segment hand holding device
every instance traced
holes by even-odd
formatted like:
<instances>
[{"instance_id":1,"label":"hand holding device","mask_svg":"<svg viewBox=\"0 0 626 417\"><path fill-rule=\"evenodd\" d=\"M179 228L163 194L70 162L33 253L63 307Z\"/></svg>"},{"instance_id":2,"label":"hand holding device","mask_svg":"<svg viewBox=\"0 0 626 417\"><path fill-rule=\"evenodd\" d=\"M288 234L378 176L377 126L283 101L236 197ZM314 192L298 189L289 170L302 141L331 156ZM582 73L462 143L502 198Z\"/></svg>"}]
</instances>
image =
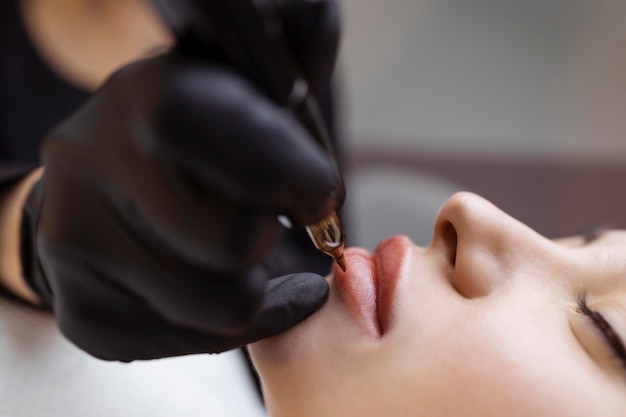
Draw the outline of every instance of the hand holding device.
<instances>
[{"instance_id":1,"label":"hand holding device","mask_svg":"<svg viewBox=\"0 0 626 417\"><path fill-rule=\"evenodd\" d=\"M327 297L328 285L321 275L303 273L270 279L293 267L276 269L279 250L284 247L276 214L285 213L305 225L324 219L341 204L332 196L339 182L332 162L291 112L280 107L222 59L219 51L198 50L191 39L168 54L135 63L115 73L94 97L49 135L42 150L45 174L31 195L25 209L23 256L25 274L34 290L53 308L62 332L77 345L98 358L123 361L227 350L282 332L318 309ZM337 4L333 1L290 1L287 34L311 84L323 86L333 67L338 35ZM326 4L311 16L308 3Z\"/></svg>"}]
</instances>

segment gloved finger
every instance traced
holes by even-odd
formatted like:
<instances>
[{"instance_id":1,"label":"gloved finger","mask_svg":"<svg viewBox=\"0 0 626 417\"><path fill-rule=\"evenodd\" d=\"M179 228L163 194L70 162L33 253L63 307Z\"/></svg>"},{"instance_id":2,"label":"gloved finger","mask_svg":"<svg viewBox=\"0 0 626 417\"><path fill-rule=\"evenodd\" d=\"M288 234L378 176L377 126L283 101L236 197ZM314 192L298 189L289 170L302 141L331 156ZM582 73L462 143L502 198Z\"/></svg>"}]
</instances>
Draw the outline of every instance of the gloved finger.
<instances>
[{"instance_id":1,"label":"gloved finger","mask_svg":"<svg viewBox=\"0 0 626 417\"><path fill-rule=\"evenodd\" d=\"M251 328L240 336L223 338L213 338L214 346L219 352L228 350L274 336L285 331L301 322L320 309L328 298L329 288L328 284L324 277L311 273L299 273L271 279L268 283L267 296L260 315Z\"/></svg>"},{"instance_id":2,"label":"gloved finger","mask_svg":"<svg viewBox=\"0 0 626 417\"><path fill-rule=\"evenodd\" d=\"M63 307L56 312L59 325L65 336L83 350L100 359L126 362L201 353L219 353L237 348L253 342L279 334L296 325L318 310L326 301L328 294L328 285L323 277L313 274L299 274L272 279L268 287L268 297L260 317L248 331L234 337L226 337L173 325L154 313L138 299L127 293L117 291L103 284L98 294L117 308L111 309L100 309L105 306L101 299L91 300L84 296L59 304Z\"/></svg>"},{"instance_id":3,"label":"gloved finger","mask_svg":"<svg viewBox=\"0 0 626 417\"><path fill-rule=\"evenodd\" d=\"M116 284L113 274L125 274L130 271L117 263L97 263L87 255L66 246L43 241L42 245L46 247L48 268L63 275L63 279L52 279L53 291L56 295L55 314L60 327L67 338L89 353L102 359L127 361L202 352L221 352L277 334L297 324L321 307L328 295L328 284L322 276L308 273L285 276L269 280L266 288L260 288L266 294L259 314L242 316L247 320L251 316L255 321L238 322L237 312L251 307L259 309L237 290L233 297L227 280L222 281L227 288L218 288L212 285L198 289L190 297L180 296L179 292L187 290L186 274L168 276L175 289L159 294L156 300L151 295L123 288ZM236 322L237 327L224 330L215 326L215 319L223 322ZM157 274L162 265L155 265L153 270L148 269L142 272ZM172 298L166 300L159 299L168 292ZM177 300L184 298L188 304L180 305ZM266 274L261 268L251 273ZM251 277L253 283L265 281ZM202 277L209 284L215 280ZM140 282L142 276L133 275Z\"/></svg>"},{"instance_id":4,"label":"gloved finger","mask_svg":"<svg viewBox=\"0 0 626 417\"><path fill-rule=\"evenodd\" d=\"M189 266L172 268L166 254L157 259L151 259L152 265L148 265L139 258L137 263L116 259L108 259L105 254L93 254L43 237L39 243L46 255L46 266L50 271L52 291L55 295L55 312L57 317L71 340L82 338L81 334L90 323L97 328L126 326L135 321L141 322L145 317L135 311L139 309L133 303L148 309L163 321L173 326L224 336L240 335L250 327L257 317L265 298L266 291L267 271L261 267L255 267L236 277L226 276L221 277ZM97 346L87 346L87 351L93 351ZM136 341L142 341L140 334L135 334ZM134 250L133 255L143 256ZM133 250L132 246L125 249Z\"/></svg>"},{"instance_id":5,"label":"gloved finger","mask_svg":"<svg viewBox=\"0 0 626 417\"><path fill-rule=\"evenodd\" d=\"M151 130L148 140L157 141L150 146L151 150L158 152L163 160L172 162L203 186L217 190L237 202L266 207L272 211L291 214L297 223L310 224L319 221L337 208L332 194L339 184L336 172L325 150L315 142L289 111L277 107L240 76L227 69L196 59L172 55L143 64L156 67L161 78L164 64L170 67L161 83L144 76L153 69L141 70L128 77L133 99L145 101L136 107L147 111L144 115ZM163 88L159 98L146 102L159 93L151 92L157 85Z\"/></svg>"},{"instance_id":6,"label":"gloved finger","mask_svg":"<svg viewBox=\"0 0 626 417\"><path fill-rule=\"evenodd\" d=\"M122 291L103 280L95 280L90 284L93 291L79 293L72 291L58 291L60 299L55 310L56 319L60 329L65 336L82 350L97 358L104 360L127 362L177 356L189 354L212 353L225 350L222 344L214 345L214 341L205 333L182 327L171 323L155 312L139 297L127 291ZM75 271L82 282L85 276L83 271Z\"/></svg>"},{"instance_id":7,"label":"gloved finger","mask_svg":"<svg viewBox=\"0 0 626 417\"><path fill-rule=\"evenodd\" d=\"M299 63L309 82L310 87L317 93L326 85L334 69L339 44L341 24L339 0L289 0L279 3L279 12L283 20L283 25L289 45Z\"/></svg>"},{"instance_id":8,"label":"gloved finger","mask_svg":"<svg viewBox=\"0 0 626 417\"><path fill-rule=\"evenodd\" d=\"M241 335L245 337L260 326L264 329L270 324L258 325L259 321L279 319L285 323L297 322L308 311L315 308L316 304L328 290L326 281L316 274L308 273L293 274L306 269L306 259L302 259L303 254L282 239L280 244L261 261L235 276L227 275L220 276L212 272L209 278L204 271L192 268L167 268L167 265L158 265L159 269L164 268L181 271L169 280L159 279L160 285L137 288L138 293L150 300L154 310L171 323L202 332L212 332L226 337ZM284 275L279 278L269 279L269 276ZM265 290L266 298L259 297ZM315 255L319 254L310 246ZM266 290L263 286L268 279ZM252 323L252 330L247 330Z\"/></svg>"},{"instance_id":9,"label":"gloved finger","mask_svg":"<svg viewBox=\"0 0 626 417\"><path fill-rule=\"evenodd\" d=\"M219 353L241 347L250 343L274 336L287 330L298 324L320 309L328 298L329 286L325 278L319 275L311 273L299 273L271 279L267 286L267 295L260 314L250 327L236 335L227 336L217 333L197 331L198 329L179 326L170 327L167 333L178 340L179 349L185 353L198 353L202 352ZM172 345L173 341L162 341L158 335L147 329L149 339L157 340L165 346Z\"/></svg>"},{"instance_id":10,"label":"gloved finger","mask_svg":"<svg viewBox=\"0 0 626 417\"><path fill-rule=\"evenodd\" d=\"M266 282L268 278L266 270L258 266L253 266L235 276L227 275L220 276L203 270L183 269L171 276L170 282L160 281L160 285L152 288L148 285L140 289L142 294L153 310L169 322L178 326L227 336L240 334L249 328L258 315L263 301Z\"/></svg>"},{"instance_id":11,"label":"gloved finger","mask_svg":"<svg viewBox=\"0 0 626 417\"><path fill-rule=\"evenodd\" d=\"M55 310L56 320L63 335L82 350L95 357L104 360L127 362L138 360L147 360L188 354L210 352L214 350L204 336L198 333L172 325L155 313L139 298L128 292L120 291L111 286L102 285L98 288L97 297L89 297L96 294L89 292L73 298L73 293L60 292L62 300Z\"/></svg>"}]
</instances>

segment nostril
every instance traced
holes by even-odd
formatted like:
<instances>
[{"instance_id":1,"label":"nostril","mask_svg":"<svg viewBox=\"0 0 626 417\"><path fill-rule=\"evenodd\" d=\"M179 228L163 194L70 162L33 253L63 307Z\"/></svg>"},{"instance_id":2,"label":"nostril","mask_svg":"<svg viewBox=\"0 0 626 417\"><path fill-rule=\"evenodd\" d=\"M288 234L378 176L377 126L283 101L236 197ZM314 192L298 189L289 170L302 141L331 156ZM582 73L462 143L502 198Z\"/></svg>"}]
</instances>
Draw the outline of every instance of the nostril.
<instances>
[{"instance_id":1,"label":"nostril","mask_svg":"<svg viewBox=\"0 0 626 417\"><path fill-rule=\"evenodd\" d=\"M454 226L451 222L447 222L443 225L442 232L442 236L444 243L446 251L446 256L453 268L456 264L457 248L458 239L456 230Z\"/></svg>"}]
</instances>

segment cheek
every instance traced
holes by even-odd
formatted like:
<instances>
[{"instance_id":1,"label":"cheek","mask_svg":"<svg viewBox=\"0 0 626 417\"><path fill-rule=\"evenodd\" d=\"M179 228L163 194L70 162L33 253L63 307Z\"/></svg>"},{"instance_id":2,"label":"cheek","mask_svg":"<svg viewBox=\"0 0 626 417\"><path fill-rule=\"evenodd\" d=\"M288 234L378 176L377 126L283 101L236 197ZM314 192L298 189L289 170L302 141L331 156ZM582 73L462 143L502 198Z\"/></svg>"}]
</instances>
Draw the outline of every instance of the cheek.
<instances>
[{"instance_id":1,"label":"cheek","mask_svg":"<svg viewBox=\"0 0 626 417\"><path fill-rule=\"evenodd\" d=\"M400 354L413 359L411 366L403 374L403 381L396 385L412 388L404 394L412 397L419 406L433 411L433 415L470 417L488 415L528 416L545 415L574 416L597 415L597 404L602 404L610 391L598 372L590 364L571 333L565 317L549 305L526 300L515 305L516 299L481 307L475 305L462 314L457 313L418 334L411 340L403 340L400 345L415 347Z\"/></svg>"},{"instance_id":2,"label":"cheek","mask_svg":"<svg viewBox=\"0 0 626 417\"><path fill-rule=\"evenodd\" d=\"M401 310L393 331L378 341L368 340L355 324L343 306L333 295L322 309L299 326L277 337L252 345L251 351L262 378L267 402L274 416L295 415L302 417L326 415L392 416L423 415L444 417L502 415L519 417L544 416L579 417L625 415L614 411L621 398L589 359L571 331L563 305L554 305L555 294L544 286L515 286L511 292L473 301L447 296L443 292L421 288L420 303L408 299L398 300Z\"/></svg>"}]
</instances>

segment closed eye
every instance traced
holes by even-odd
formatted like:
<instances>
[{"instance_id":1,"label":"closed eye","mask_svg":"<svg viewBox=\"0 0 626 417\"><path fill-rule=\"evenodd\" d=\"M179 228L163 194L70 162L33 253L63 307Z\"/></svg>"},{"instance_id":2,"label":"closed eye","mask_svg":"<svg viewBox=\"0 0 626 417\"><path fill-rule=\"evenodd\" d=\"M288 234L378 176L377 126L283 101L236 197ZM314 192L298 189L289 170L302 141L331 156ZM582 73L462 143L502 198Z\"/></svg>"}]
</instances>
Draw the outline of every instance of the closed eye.
<instances>
[{"instance_id":1,"label":"closed eye","mask_svg":"<svg viewBox=\"0 0 626 417\"><path fill-rule=\"evenodd\" d=\"M589 308L586 301L585 296L579 298L578 303L578 312L588 317L596 328L598 329L603 336L610 347L613 353L619 360L624 370L626 371L626 348L621 338L606 319L599 313Z\"/></svg>"}]
</instances>

